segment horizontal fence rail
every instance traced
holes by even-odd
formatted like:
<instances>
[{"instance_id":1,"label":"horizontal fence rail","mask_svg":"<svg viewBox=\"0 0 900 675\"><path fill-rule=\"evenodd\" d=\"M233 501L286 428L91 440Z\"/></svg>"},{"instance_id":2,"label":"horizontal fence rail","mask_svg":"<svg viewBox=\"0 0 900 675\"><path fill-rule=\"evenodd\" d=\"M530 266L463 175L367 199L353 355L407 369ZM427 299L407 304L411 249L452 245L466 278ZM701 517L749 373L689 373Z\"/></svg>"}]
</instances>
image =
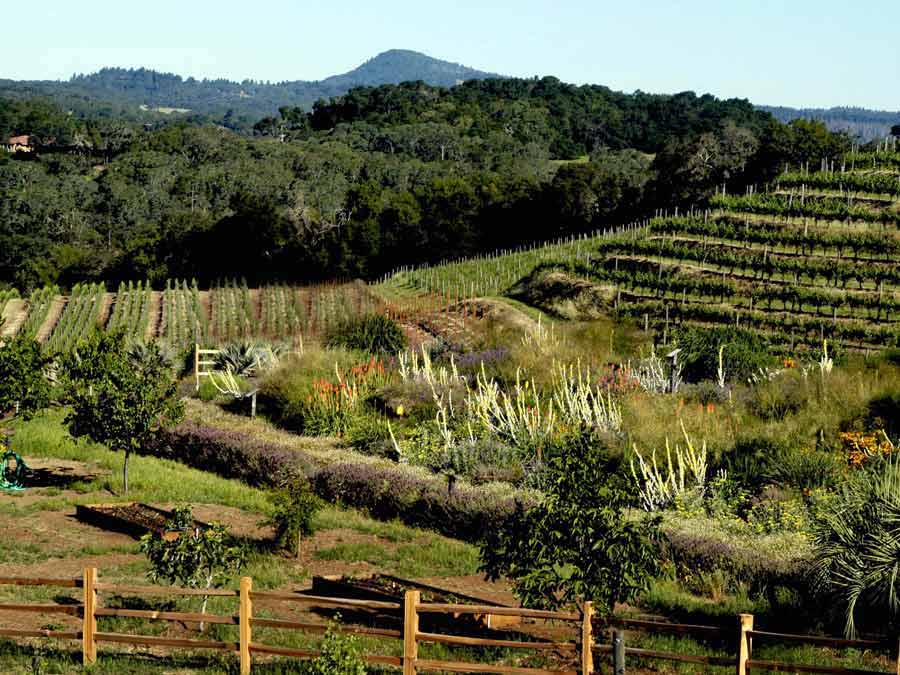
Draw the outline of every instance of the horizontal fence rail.
<instances>
[{"instance_id":1,"label":"horizontal fence rail","mask_svg":"<svg viewBox=\"0 0 900 675\"><path fill-rule=\"evenodd\" d=\"M319 650L265 644L253 638L254 627L322 635L330 629L327 624L254 615L254 604L284 603L322 608L373 612L372 616L393 621L391 627L338 625L333 631L401 642L403 655L365 653L366 663L399 667L404 675L431 672L491 673L517 675L586 675L597 672L594 657L611 658L615 674L626 673L626 658L727 667L742 675L760 671L861 675L900 673L900 653L894 670L880 671L812 664L799 664L753 658L753 640L786 644L802 644L833 649L878 650L889 653L898 650L898 642L886 639L855 639L783 633L754 629L753 615L739 614L736 628L594 616L593 604L585 602L578 613L486 605L422 603L420 591L406 591L402 603L330 597L287 592L254 591L252 578L242 577L238 590L108 584L99 582L97 568L85 568L81 578L0 577L0 586L82 589L81 602L33 603L13 601L0 603L0 615L15 613L70 616L81 621L81 630L0 628L0 637L81 641L84 665L96 663L98 644L116 644L159 648L232 652L238 656L242 675L251 673L254 656L314 659L320 655ZM98 631L96 619L109 617L169 622L228 625L238 627L238 640L220 640ZM102 607L100 594L234 598L237 611L224 614ZM440 644L466 648L505 649L552 657L551 666L500 665L496 663L420 658L419 645ZM727 645L728 655L687 654L625 645L628 632L690 636ZM508 639L495 631L488 637L457 634L459 629L493 616L546 623L550 637L537 637L518 630ZM420 630L421 616L429 617L429 630ZM609 643L596 640L602 634L609 634ZM557 639L562 630L568 630L566 639Z\"/></svg>"}]
</instances>

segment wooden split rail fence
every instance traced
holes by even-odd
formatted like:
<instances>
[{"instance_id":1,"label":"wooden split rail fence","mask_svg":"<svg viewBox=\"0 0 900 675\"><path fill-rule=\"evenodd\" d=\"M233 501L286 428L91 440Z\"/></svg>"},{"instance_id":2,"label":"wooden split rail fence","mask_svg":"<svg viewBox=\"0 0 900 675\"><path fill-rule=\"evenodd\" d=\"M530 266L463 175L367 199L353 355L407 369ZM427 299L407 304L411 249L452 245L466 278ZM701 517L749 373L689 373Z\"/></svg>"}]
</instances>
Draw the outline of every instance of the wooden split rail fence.
<instances>
[{"instance_id":1,"label":"wooden split rail fence","mask_svg":"<svg viewBox=\"0 0 900 675\"><path fill-rule=\"evenodd\" d=\"M29 629L0 628L0 637L80 640L84 665L96 663L100 643L175 649L228 651L238 655L242 675L251 673L254 654L310 659L319 656L319 651L263 644L254 640L254 628L271 628L323 634L328 628L326 624L271 618L254 613L254 605L281 602L348 611L372 611L393 616L402 629L353 626L338 627L337 631L402 642L402 655L365 654L367 663L397 667L406 675L427 672L493 673L517 675L587 675L601 672L594 660L600 655L610 658L615 675L625 674L627 657L725 667L743 675L755 670L845 675L900 674L900 654L895 671L880 671L757 660L752 657L753 639L827 647L888 650L898 646L881 640L854 640L808 635L795 635L755 630L752 615L740 615L737 630L713 626L678 624L618 618L603 620L594 617L592 603L585 603L580 612L560 612L488 605L422 603L419 591L406 591L403 602L370 601L282 592L254 591L251 577L242 577L238 590L102 584L96 568L85 568L82 578L46 578L0 577L0 586L33 586L81 589L84 597L80 603L0 603L0 617L5 613L63 614L81 618L81 630ZM494 639L421 631L420 620L423 615L443 615L456 622L468 617L500 616L568 624L576 637L567 641ZM418 647L426 642L460 647L529 650L557 655L562 663L570 664L566 670L420 658ZM98 631L97 618L116 617L157 621L232 625L238 628L238 641L224 641ZM237 615L228 615L104 607L100 599L102 594L149 596L201 596L233 598L238 602ZM626 631L694 636L736 645L735 656L710 656L660 651L626 646ZM609 636L608 643L597 640L605 634Z\"/></svg>"}]
</instances>

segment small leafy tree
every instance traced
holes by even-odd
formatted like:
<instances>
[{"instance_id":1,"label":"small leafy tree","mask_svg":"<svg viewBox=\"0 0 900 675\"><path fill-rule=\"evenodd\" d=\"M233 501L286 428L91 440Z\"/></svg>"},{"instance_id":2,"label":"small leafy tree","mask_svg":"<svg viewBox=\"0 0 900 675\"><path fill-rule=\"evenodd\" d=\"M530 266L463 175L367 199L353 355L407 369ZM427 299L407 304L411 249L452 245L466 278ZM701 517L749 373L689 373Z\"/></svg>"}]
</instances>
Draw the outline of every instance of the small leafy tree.
<instances>
[{"instance_id":1,"label":"small leafy tree","mask_svg":"<svg viewBox=\"0 0 900 675\"><path fill-rule=\"evenodd\" d=\"M299 558L302 538L313 533L312 520L321 507L323 502L314 494L307 477L301 476L291 479L283 486L273 492L271 498L274 508L272 518L267 524L274 526L277 544L282 548L294 551Z\"/></svg>"},{"instance_id":2,"label":"small leafy tree","mask_svg":"<svg viewBox=\"0 0 900 675\"><path fill-rule=\"evenodd\" d=\"M358 638L351 635L346 635L339 633L333 623L326 632L320 648L320 656L311 662L305 672L311 675L365 675L367 671L362 657Z\"/></svg>"},{"instance_id":3,"label":"small leafy tree","mask_svg":"<svg viewBox=\"0 0 900 675\"><path fill-rule=\"evenodd\" d=\"M97 332L61 360L66 382L66 398L72 409L66 418L66 423L73 437L85 437L125 453L123 472L124 492L129 490L129 461L131 453L137 451L155 436L160 429L177 424L183 418L183 403L177 395L177 384L172 371L156 345L152 344L137 352L129 352L123 335Z\"/></svg>"},{"instance_id":4,"label":"small leafy tree","mask_svg":"<svg viewBox=\"0 0 900 675\"><path fill-rule=\"evenodd\" d=\"M154 583L164 582L190 588L208 589L222 585L234 574L238 572L243 563L244 551L233 544L225 526L214 523L205 528L199 528L195 526L191 507L175 508L174 517L167 522L164 534L150 533L143 536L140 543L141 549L147 556L152 566L147 577ZM209 596L204 596L200 612L205 614ZM201 623L200 627L201 633L205 626Z\"/></svg>"},{"instance_id":5,"label":"small leafy tree","mask_svg":"<svg viewBox=\"0 0 900 675\"><path fill-rule=\"evenodd\" d=\"M50 360L42 355L41 348L37 342L19 338L0 344L0 418L9 413L21 415L27 418L35 412L49 405L50 385L46 373Z\"/></svg>"},{"instance_id":6,"label":"small leafy tree","mask_svg":"<svg viewBox=\"0 0 900 675\"><path fill-rule=\"evenodd\" d=\"M659 535L659 517L644 516L639 520L625 515L631 496L604 448L588 433L578 433L554 448L546 464L546 487L544 500L527 511L519 508L494 532L489 533L481 545L481 567L489 578L508 577L518 598L525 606L554 608L588 600L595 602L599 613L611 613L616 602L627 602L647 586L656 568L658 551L654 543Z\"/></svg>"}]
</instances>

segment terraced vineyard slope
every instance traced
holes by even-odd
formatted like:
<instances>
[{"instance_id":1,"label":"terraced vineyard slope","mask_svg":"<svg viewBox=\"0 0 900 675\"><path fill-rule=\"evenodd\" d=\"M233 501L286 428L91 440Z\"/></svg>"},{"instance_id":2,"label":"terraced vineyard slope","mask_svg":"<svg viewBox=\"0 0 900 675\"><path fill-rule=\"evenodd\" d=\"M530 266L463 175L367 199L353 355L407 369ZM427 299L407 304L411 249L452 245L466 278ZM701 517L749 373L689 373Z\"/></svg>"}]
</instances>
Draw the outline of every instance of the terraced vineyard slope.
<instances>
[{"instance_id":1,"label":"terraced vineyard slope","mask_svg":"<svg viewBox=\"0 0 900 675\"><path fill-rule=\"evenodd\" d=\"M825 338L859 351L900 345L900 152L853 152L839 162L824 162L818 171L786 170L766 191L715 195L708 209L659 214L648 222L522 251L509 252L437 266L397 271L381 284L382 293L412 296L434 294L452 299L504 294L538 267L556 267L601 286L605 297L614 297L607 310L635 318L664 337L680 325L734 326L758 332L787 351L803 345L820 346Z\"/></svg>"}]
</instances>

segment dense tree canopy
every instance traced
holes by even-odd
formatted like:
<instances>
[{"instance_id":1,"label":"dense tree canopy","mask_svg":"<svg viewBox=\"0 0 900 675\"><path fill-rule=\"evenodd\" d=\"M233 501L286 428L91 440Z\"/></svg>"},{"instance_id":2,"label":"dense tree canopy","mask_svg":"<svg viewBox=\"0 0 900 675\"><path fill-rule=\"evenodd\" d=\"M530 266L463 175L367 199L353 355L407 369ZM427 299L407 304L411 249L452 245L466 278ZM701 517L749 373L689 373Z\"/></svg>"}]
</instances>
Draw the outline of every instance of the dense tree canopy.
<instances>
[{"instance_id":1,"label":"dense tree canopy","mask_svg":"<svg viewBox=\"0 0 900 675\"><path fill-rule=\"evenodd\" d=\"M229 275L255 281L378 276L399 265L428 262L547 239L641 217L659 206L700 203L724 184L733 192L773 176L786 163L840 155L849 146L846 137L831 134L820 123L800 121L785 126L741 100L721 101L710 96L623 94L598 86L575 86L545 78L472 81L446 90L418 82L353 89L345 95L317 103L310 112L283 106L278 117L259 120L253 136L198 120L146 126L112 115L74 115L42 100L0 100L0 135L33 134L38 152L0 155L0 281L26 291L46 283L146 278L159 286L167 276L194 277L204 284Z\"/></svg>"}]
</instances>

